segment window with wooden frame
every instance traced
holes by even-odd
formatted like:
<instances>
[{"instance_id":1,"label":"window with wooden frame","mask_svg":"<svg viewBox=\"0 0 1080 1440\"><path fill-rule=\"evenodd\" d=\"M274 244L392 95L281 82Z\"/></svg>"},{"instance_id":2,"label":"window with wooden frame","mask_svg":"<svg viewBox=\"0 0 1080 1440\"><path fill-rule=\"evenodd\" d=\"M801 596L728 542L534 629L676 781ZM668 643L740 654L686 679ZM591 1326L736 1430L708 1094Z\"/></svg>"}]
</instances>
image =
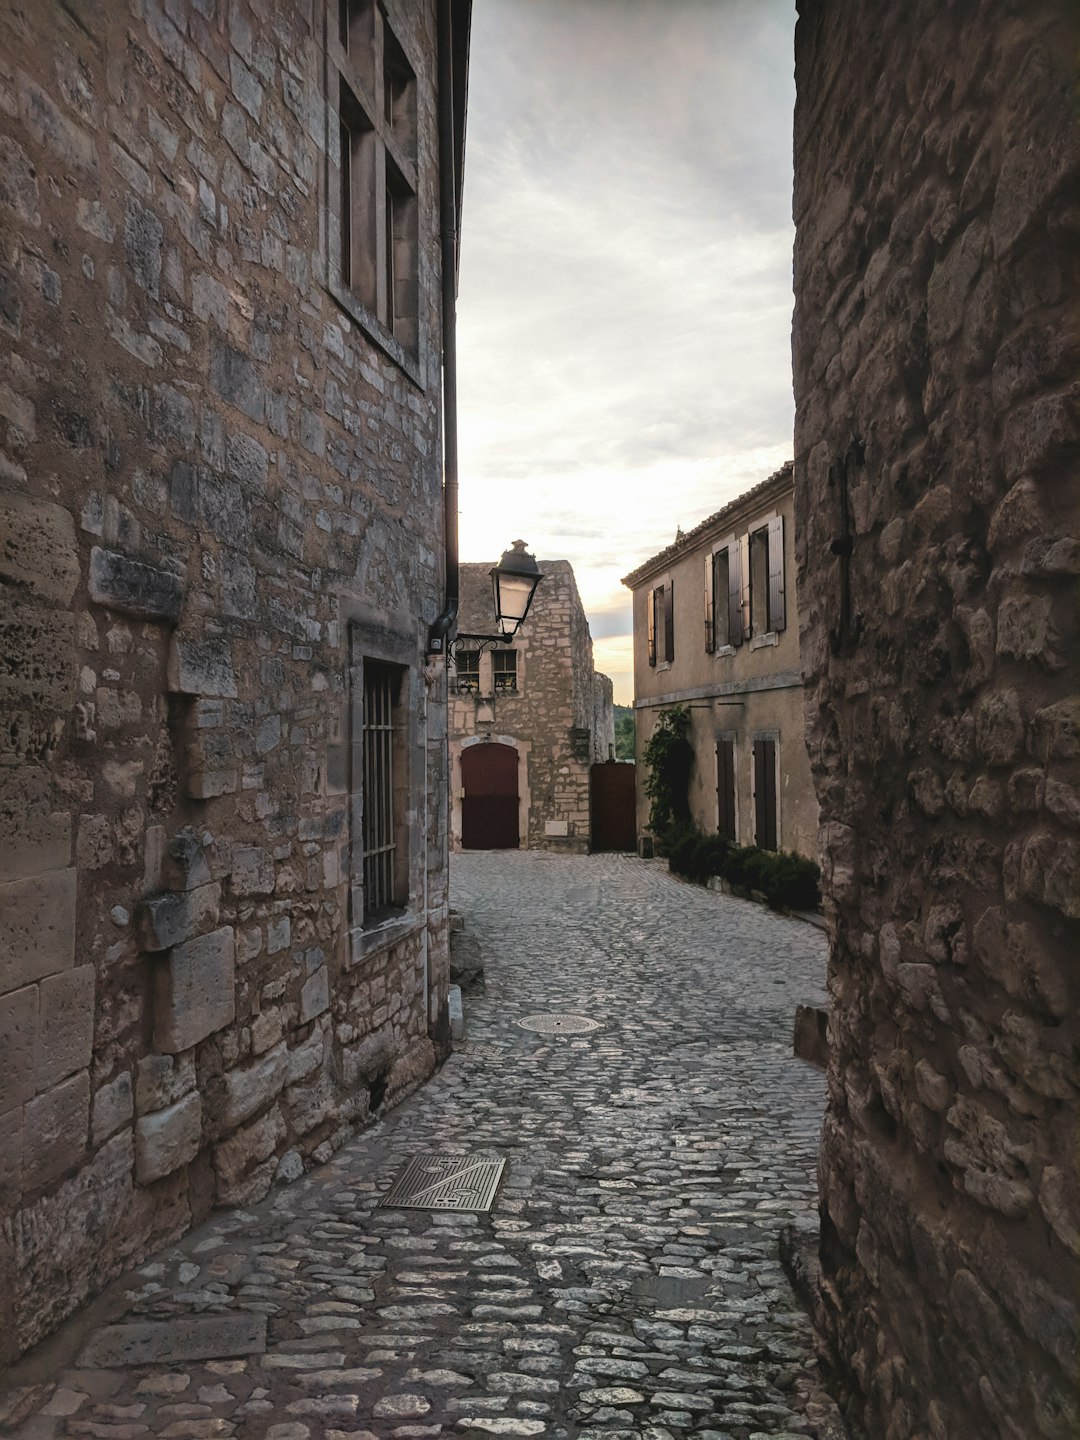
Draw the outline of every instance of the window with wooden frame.
<instances>
[{"instance_id":1,"label":"window with wooden frame","mask_svg":"<svg viewBox=\"0 0 1080 1440\"><path fill-rule=\"evenodd\" d=\"M495 693L515 693L518 687L517 670L517 654L513 649L501 651L496 649L491 652L492 670L492 688Z\"/></svg>"},{"instance_id":2,"label":"window with wooden frame","mask_svg":"<svg viewBox=\"0 0 1080 1440\"><path fill-rule=\"evenodd\" d=\"M363 920L365 927L376 924L405 905L407 898L407 799L401 712L401 693L405 671L398 666L367 660L363 661L363 707L361 740L362 780Z\"/></svg>"},{"instance_id":3,"label":"window with wooden frame","mask_svg":"<svg viewBox=\"0 0 1080 1440\"><path fill-rule=\"evenodd\" d=\"M729 550L725 547L705 555L705 584L704 589L705 611L705 648L709 654L730 646L729 587Z\"/></svg>"},{"instance_id":4,"label":"window with wooden frame","mask_svg":"<svg viewBox=\"0 0 1080 1440\"><path fill-rule=\"evenodd\" d=\"M480 690L480 650L458 650L453 657L454 669L452 679L452 689L458 693L474 693Z\"/></svg>"},{"instance_id":5,"label":"window with wooden frame","mask_svg":"<svg viewBox=\"0 0 1080 1440\"><path fill-rule=\"evenodd\" d=\"M337 109L340 150L340 181L336 204L337 276L341 288L408 353L416 353L419 341L419 254L417 196L417 89L415 73L391 28L382 5L373 0L337 0L337 24L328 26L328 53L332 103Z\"/></svg>"},{"instance_id":6,"label":"window with wooden frame","mask_svg":"<svg viewBox=\"0 0 1080 1440\"><path fill-rule=\"evenodd\" d=\"M654 667L660 659L668 663L675 659L674 638L673 585L669 579L666 584L655 587L647 593L648 663Z\"/></svg>"},{"instance_id":7,"label":"window with wooden frame","mask_svg":"<svg viewBox=\"0 0 1080 1440\"><path fill-rule=\"evenodd\" d=\"M755 636L782 631L786 624L783 540L783 516L777 515L770 518L767 523L751 532L748 538L749 552L749 605L750 633Z\"/></svg>"}]
</instances>

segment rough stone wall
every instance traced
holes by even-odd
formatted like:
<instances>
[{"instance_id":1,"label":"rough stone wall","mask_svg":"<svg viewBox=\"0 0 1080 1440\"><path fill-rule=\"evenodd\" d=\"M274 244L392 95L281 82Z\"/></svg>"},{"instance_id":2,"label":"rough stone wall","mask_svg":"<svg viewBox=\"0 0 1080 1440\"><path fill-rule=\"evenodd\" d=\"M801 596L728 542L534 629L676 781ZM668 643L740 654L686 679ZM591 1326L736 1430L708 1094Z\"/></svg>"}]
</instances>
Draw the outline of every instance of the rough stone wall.
<instances>
[{"instance_id":1,"label":"rough stone wall","mask_svg":"<svg viewBox=\"0 0 1080 1440\"><path fill-rule=\"evenodd\" d=\"M592 739L592 758L594 763L604 763L614 757L615 733L614 716L613 683L610 677L596 672L593 676L593 711L591 719Z\"/></svg>"},{"instance_id":2,"label":"rough stone wall","mask_svg":"<svg viewBox=\"0 0 1080 1440\"><path fill-rule=\"evenodd\" d=\"M1076 124L1077 12L1066 0L866 7L851 0L802 0L797 38L795 322L796 471L808 739L820 805L831 944L831 1095L821 1151L823 1318L850 1385L851 1411L874 1437L1073 1437L1079 1430L1077 1313L1080 1284L1080 1178L1077 1161L1080 869L1080 700L1076 692L1078 525L1080 186Z\"/></svg>"},{"instance_id":3,"label":"rough stone wall","mask_svg":"<svg viewBox=\"0 0 1080 1440\"><path fill-rule=\"evenodd\" d=\"M519 748L519 783L523 788L522 847L587 852L590 837L589 768L600 744L600 731L613 734L609 679L607 709L594 705L594 683L600 679L594 670L591 636L571 565L567 560L538 561L544 579L537 590L527 619L514 641L519 685L517 693L492 694L486 654L482 659L480 692L450 697L451 781L453 791L452 844L461 845L461 788L460 755L464 741L484 734ZM492 634L494 627L488 564L462 565L460 631ZM601 758L607 759L606 738Z\"/></svg>"},{"instance_id":4,"label":"rough stone wall","mask_svg":"<svg viewBox=\"0 0 1080 1440\"><path fill-rule=\"evenodd\" d=\"M28 1347L131 1257L196 1223L215 1202L247 1202L333 1151L372 1108L417 1083L436 1061L428 1017L442 1008L447 980L445 838L445 780L444 679L423 667L423 634L440 607L441 555L434 2L390 6L395 27L418 71L421 335L416 384L333 303L325 287L327 156L322 5L261 0L147 0L131 5L50 2L0 8L0 934L0 1354ZM356 862L350 823L348 749L358 740L351 638L360 651L405 662L411 821L410 912L383 944L350 938L347 875Z\"/></svg>"}]
</instances>

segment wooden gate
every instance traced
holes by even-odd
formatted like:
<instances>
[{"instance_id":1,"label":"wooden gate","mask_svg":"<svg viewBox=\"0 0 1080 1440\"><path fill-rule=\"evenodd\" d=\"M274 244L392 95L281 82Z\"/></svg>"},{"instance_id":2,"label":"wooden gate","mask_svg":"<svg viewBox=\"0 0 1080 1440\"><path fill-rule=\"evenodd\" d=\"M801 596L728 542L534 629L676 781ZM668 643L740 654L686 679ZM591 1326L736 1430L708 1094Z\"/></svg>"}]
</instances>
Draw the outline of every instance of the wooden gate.
<instances>
[{"instance_id":1,"label":"wooden gate","mask_svg":"<svg viewBox=\"0 0 1080 1440\"><path fill-rule=\"evenodd\" d=\"M468 849L500 849L517 848L519 843L518 753L515 748L495 742L484 742L461 750L462 797L462 847Z\"/></svg>"},{"instance_id":2,"label":"wooden gate","mask_svg":"<svg viewBox=\"0 0 1080 1440\"><path fill-rule=\"evenodd\" d=\"M636 845L635 766L631 763L610 761L592 765L590 773L591 822L591 850L596 851L635 851Z\"/></svg>"}]
</instances>

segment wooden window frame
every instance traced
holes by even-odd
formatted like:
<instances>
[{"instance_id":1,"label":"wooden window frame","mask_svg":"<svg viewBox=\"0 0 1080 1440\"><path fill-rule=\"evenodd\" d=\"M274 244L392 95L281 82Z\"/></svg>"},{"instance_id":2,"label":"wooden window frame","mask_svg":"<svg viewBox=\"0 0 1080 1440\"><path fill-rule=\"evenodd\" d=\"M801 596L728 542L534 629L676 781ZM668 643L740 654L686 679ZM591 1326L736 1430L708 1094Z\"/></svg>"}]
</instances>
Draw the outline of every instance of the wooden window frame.
<instances>
[{"instance_id":1,"label":"wooden window frame","mask_svg":"<svg viewBox=\"0 0 1080 1440\"><path fill-rule=\"evenodd\" d=\"M325 0L327 135L326 222L327 290L376 345L423 389L420 277L421 216L417 134L420 71L406 55L394 17L394 0Z\"/></svg>"},{"instance_id":2,"label":"wooden window frame","mask_svg":"<svg viewBox=\"0 0 1080 1440\"><path fill-rule=\"evenodd\" d=\"M503 650L493 649L491 653L492 673L492 693L496 695L503 694L519 694L517 651L511 648ZM512 662L508 670L500 671L498 663L508 661ZM512 684L500 683L509 674L512 678Z\"/></svg>"}]
</instances>

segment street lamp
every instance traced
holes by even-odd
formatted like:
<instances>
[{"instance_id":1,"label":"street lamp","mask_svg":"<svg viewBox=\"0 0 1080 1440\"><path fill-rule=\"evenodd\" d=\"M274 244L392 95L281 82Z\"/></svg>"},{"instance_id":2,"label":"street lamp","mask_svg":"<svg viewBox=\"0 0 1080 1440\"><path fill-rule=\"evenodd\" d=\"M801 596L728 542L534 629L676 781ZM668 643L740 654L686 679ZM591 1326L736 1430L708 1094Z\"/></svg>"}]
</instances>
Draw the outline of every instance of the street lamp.
<instances>
[{"instance_id":1,"label":"street lamp","mask_svg":"<svg viewBox=\"0 0 1080 1440\"><path fill-rule=\"evenodd\" d=\"M498 565L492 568L491 575L496 626L500 629L502 640L510 640L525 621L537 587L542 578L534 556L526 551L524 540L515 540L511 549L504 552Z\"/></svg>"}]
</instances>

